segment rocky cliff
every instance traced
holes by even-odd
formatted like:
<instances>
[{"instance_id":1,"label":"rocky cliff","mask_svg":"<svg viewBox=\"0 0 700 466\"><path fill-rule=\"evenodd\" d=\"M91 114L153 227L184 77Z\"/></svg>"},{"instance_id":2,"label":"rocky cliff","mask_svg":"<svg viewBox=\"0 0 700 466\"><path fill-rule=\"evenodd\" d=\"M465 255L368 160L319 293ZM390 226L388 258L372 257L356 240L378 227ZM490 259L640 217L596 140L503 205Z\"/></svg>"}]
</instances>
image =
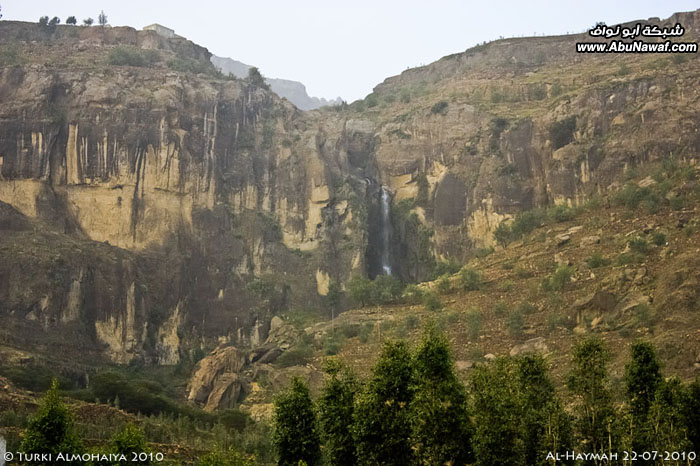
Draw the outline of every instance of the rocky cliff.
<instances>
[{"instance_id":1,"label":"rocky cliff","mask_svg":"<svg viewBox=\"0 0 700 466\"><path fill-rule=\"evenodd\" d=\"M500 221L532 207L555 203L575 205L618 185L624 169L672 155L693 160L700 149L697 78L700 65L696 55L576 55L574 45L583 35L502 40L471 49L384 81L370 96L349 106L305 112L250 82L226 78L211 67L209 51L181 38L165 39L151 32L122 28L41 27L36 24L1 22L0 39L4 51L0 73L0 191L4 227L0 240L0 315L9 345L29 348L63 339L66 354L77 351L122 363L135 360L172 365L198 347L209 349L221 343L258 347L266 340L272 315L290 307L321 307L332 283L344 284L352 274L381 274L377 260L384 244L380 200L383 185L391 195L391 268L406 281L425 280L438 258L467 259L477 247L494 246L493 231ZM700 11L671 17L686 27L685 41L697 38Z\"/></svg>"}]
</instances>

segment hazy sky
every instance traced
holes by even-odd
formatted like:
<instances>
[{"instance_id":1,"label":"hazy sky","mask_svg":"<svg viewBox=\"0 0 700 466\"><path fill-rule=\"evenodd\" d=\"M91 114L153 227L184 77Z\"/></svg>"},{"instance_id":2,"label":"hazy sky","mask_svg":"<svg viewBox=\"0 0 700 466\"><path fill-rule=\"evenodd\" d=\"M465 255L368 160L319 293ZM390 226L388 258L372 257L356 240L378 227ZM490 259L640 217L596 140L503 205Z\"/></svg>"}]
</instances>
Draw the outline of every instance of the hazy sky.
<instances>
[{"instance_id":1,"label":"hazy sky","mask_svg":"<svg viewBox=\"0 0 700 466\"><path fill-rule=\"evenodd\" d=\"M146 0L95 1L91 0L0 0L4 19L35 21L42 15L58 16L63 20L73 14L80 20L89 16L95 18L104 9L111 25L126 25L138 28L156 22L175 29L177 33L207 48L216 55L230 57L259 67L264 75L301 81L305 84L310 95L325 97L340 96L349 102L363 97L387 77L398 74L407 68L429 63L449 54L462 51L478 43L500 37L562 34L568 32L580 32L601 20L608 24L656 16L664 18L677 11L688 11L700 8L700 0L644 0L622 1L608 0L552 1L484 0L478 1L422 0L385 1L377 0L287 0L210 1Z\"/></svg>"}]
</instances>

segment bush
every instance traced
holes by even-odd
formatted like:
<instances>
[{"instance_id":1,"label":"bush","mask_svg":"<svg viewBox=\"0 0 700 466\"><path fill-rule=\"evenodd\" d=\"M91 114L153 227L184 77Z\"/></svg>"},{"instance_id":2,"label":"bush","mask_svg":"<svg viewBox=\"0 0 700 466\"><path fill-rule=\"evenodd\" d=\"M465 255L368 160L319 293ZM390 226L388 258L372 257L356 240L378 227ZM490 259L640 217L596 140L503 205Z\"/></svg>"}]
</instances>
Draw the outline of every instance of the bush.
<instances>
[{"instance_id":1,"label":"bush","mask_svg":"<svg viewBox=\"0 0 700 466\"><path fill-rule=\"evenodd\" d=\"M496 316L501 317L506 315L508 311L509 307L507 303L506 302L501 300L502 301L497 301L493 306L493 311Z\"/></svg>"},{"instance_id":2,"label":"bush","mask_svg":"<svg viewBox=\"0 0 700 466\"><path fill-rule=\"evenodd\" d=\"M656 245L657 246L662 246L666 244L667 240L666 236L664 233L660 232L655 232L652 236L652 243Z\"/></svg>"},{"instance_id":3,"label":"bush","mask_svg":"<svg viewBox=\"0 0 700 466\"><path fill-rule=\"evenodd\" d=\"M514 272L516 276L517 277L521 279L529 278L533 276L533 272L521 266L517 266L514 271Z\"/></svg>"},{"instance_id":4,"label":"bush","mask_svg":"<svg viewBox=\"0 0 700 466\"><path fill-rule=\"evenodd\" d=\"M280 355L274 363L280 367L287 367L305 365L311 357L313 353L313 349L311 345L306 342L300 342Z\"/></svg>"},{"instance_id":5,"label":"bush","mask_svg":"<svg viewBox=\"0 0 700 466\"><path fill-rule=\"evenodd\" d=\"M423 294L423 304L426 310L433 312L442 309L442 304L438 296L432 291L429 291Z\"/></svg>"},{"instance_id":6,"label":"bush","mask_svg":"<svg viewBox=\"0 0 700 466\"><path fill-rule=\"evenodd\" d=\"M470 291L477 290L481 288L482 284L481 276L479 272L466 266L460 270L459 274L459 278L460 284L463 290Z\"/></svg>"},{"instance_id":7,"label":"bush","mask_svg":"<svg viewBox=\"0 0 700 466\"><path fill-rule=\"evenodd\" d=\"M431 276L432 279L435 279L443 275L452 275L456 273L461 269L461 265L455 261L452 260L448 261L438 261L433 269Z\"/></svg>"},{"instance_id":8,"label":"bush","mask_svg":"<svg viewBox=\"0 0 700 466\"><path fill-rule=\"evenodd\" d=\"M612 196L613 203L617 205L623 205L630 209L635 209L640 206L652 213L656 211L661 201L660 197L653 190L648 187L640 188L635 182L629 182L625 184L623 188Z\"/></svg>"},{"instance_id":9,"label":"bush","mask_svg":"<svg viewBox=\"0 0 700 466\"><path fill-rule=\"evenodd\" d=\"M523 334L523 329L524 321L522 313L515 311L509 314L507 318L506 323L509 335L513 337L519 337Z\"/></svg>"},{"instance_id":10,"label":"bush","mask_svg":"<svg viewBox=\"0 0 700 466\"><path fill-rule=\"evenodd\" d=\"M606 266L611 264L610 259L604 258L600 252L594 252L586 261L587 265L592 269Z\"/></svg>"},{"instance_id":11,"label":"bush","mask_svg":"<svg viewBox=\"0 0 700 466\"><path fill-rule=\"evenodd\" d=\"M646 240L640 237L636 237L631 239L628 243L630 249L633 253L642 254L640 255L646 254L648 249L648 245Z\"/></svg>"},{"instance_id":12,"label":"bush","mask_svg":"<svg viewBox=\"0 0 700 466\"><path fill-rule=\"evenodd\" d=\"M537 311L537 307L528 302L524 301L520 303L519 303L517 307L517 312L518 312L522 314L530 314L536 311Z\"/></svg>"},{"instance_id":13,"label":"bush","mask_svg":"<svg viewBox=\"0 0 700 466\"><path fill-rule=\"evenodd\" d=\"M447 275L442 275L438 280L436 284L437 291L441 294L445 294L450 292L451 290L451 284L450 277Z\"/></svg>"},{"instance_id":14,"label":"bush","mask_svg":"<svg viewBox=\"0 0 700 466\"><path fill-rule=\"evenodd\" d=\"M448 102L443 100L434 104L431 108L431 113L434 114L438 114L443 115L447 114Z\"/></svg>"},{"instance_id":15,"label":"bush","mask_svg":"<svg viewBox=\"0 0 700 466\"><path fill-rule=\"evenodd\" d=\"M475 308L471 308L465 315L465 320L468 332L469 337L473 340L477 339L479 335L481 330L483 317L481 311Z\"/></svg>"},{"instance_id":16,"label":"bush","mask_svg":"<svg viewBox=\"0 0 700 466\"><path fill-rule=\"evenodd\" d=\"M121 66L126 66L143 67L150 66L159 61L160 55L158 51L154 50L144 50L131 47L120 46L111 50L108 56L108 62L110 65Z\"/></svg>"},{"instance_id":17,"label":"bush","mask_svg":"<svg viewBox=\"0 0 700 466\"><path fill-rule=\"evenodd\" d=\"M570 281L573 271L571 267L565 266L558 266L557 268L551 276L544 279L542 283L542 289L545 291L559 291L563 290L566 285Z\"/></svg>"},{"instance_id":18,"label":"bush","mask_svg":"<svg viewBox=\"0 0 700 466\"><path fill-rule=\"evenodd\" d=\"M494 252L494 248L492 247L488 247L490 248L477 248L474 253L476 257L481 259L486 257L493 253Z\"/></svg>"},{"instance_id":19,"label":"bush","mask_svg":"<svg viewBox=\"0 0 700 466\"><path fill-rule=\"evenodd\" d=\"M574 132L576 128L576 117L573 115L562 120L552 123L549 130L549 134L553 150L558 149L570 143L573 139Z\"/></svg>"},{"instance_id":20,"label":"bush","mask_svg":"<svg viewBox=\"0 0 700 466\"><path fill-rule=\"evenodd\" d=\"M423 295L423 291L419 287L414 284L410 284L405 287L402 297L405 302L411 304L416 304L422 301Z\"/></svg>"},{"instance_id":21,"label":"bush","mask_svg":"<svg viewBox=\"0 0 700 466\"><path fill-rule=\"evenodd\" d=\"M403 285L399 279L390 275L381 275L376 277L374 281L371 284L371 298L373 303L378 304L385 304L397 301L401 297L403 290Z\"/></svg>"}]
</instances>

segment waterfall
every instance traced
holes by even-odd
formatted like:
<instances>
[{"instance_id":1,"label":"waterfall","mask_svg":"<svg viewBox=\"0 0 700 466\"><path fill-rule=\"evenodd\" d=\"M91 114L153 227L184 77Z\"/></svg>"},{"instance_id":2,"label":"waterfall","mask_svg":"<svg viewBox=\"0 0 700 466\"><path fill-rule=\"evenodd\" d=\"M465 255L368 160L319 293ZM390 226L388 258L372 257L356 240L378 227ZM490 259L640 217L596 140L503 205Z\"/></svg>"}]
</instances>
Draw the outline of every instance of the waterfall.
<instances>
[{"instance_id":1,"label":"waterfall","mask_svg":"<svg viewBox=\"0 0 700 466\"><path fill-rule=\"evenodd\" d=\"M390 207L390 193L387 187L382 186L381 191L381 209L382 231L382 253L381 260L382 270L384 274L388 275L392 274L390 255L391 243L391 232Z\"/></svg>"}]
</instances>

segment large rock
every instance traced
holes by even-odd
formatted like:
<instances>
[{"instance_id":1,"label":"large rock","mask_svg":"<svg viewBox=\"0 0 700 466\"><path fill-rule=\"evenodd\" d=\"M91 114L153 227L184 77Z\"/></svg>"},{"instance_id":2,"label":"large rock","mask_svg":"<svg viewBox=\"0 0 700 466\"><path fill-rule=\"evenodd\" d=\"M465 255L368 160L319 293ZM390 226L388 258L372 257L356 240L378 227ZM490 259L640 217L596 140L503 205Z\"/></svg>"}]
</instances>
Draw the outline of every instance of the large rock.
<instances>
[{"instance_id":1,"label":"large rock","mask_svg":"<svg viewBox=\"0 0 700 466\"><path fill-rule=\"evenodd\" d=\"M204 410L210 412L217 410L233 408L238 404L243 389L243 385L240 376L234 373L225 373L217 378L204 406Z\"/></svg>"},{"instance_id":2,"label":"large rock","mask_svg":"<svg viewBox=\"0 0 700 466\"><path fill-rule=\"evenodd\" d=\"M194 374L190 380L189 385L189 392L188 399L209 407L210 403L210 398L216 387L217 391L211 404L217 404L216 397L220 399L227 395L231 394L233 380L230 375L239 373L244 365L244 358L235 347L231 346L217 349L198 363Z\"/></svg>"},{"instance_id":3,"label":"large rock","mask_svg":"<svg viewBox=\"0 0 700 466\"><path fill-rule=\"evenodd\" d=\"M537 353L545 353L549 351L545 341L544 337L537 337L528 340L521 344L517 345L512 348L510 352L510 356L513 357L524 354Z\"/></svg>"}]
</instances>

